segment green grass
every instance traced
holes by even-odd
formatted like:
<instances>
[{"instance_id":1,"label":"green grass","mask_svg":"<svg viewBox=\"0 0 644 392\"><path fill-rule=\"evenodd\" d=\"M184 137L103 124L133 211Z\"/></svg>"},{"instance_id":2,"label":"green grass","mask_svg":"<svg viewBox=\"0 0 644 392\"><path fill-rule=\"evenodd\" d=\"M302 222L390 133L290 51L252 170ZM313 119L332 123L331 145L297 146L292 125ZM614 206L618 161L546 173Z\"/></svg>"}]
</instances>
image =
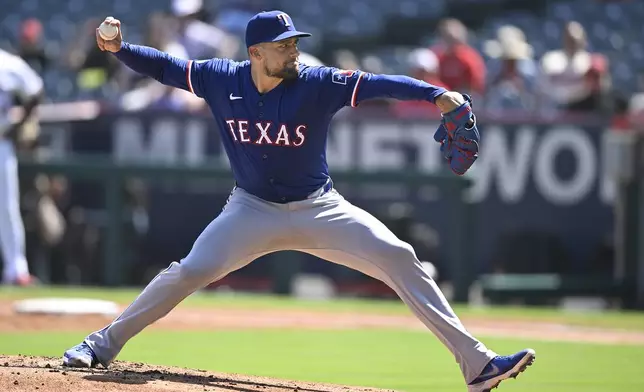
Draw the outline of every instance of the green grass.
<instances>
[{"instance_id":1,"label":"green grass","mask_svg":"<svg viewBox=\"0 0 644 392\"><path fill-rule=\"evenodd\" d=\"M181 306L220 308L257 309L286 309L328 312L353 312L391 314L411 314L401 301L393 300L385 301L379 300L341 299L330 301L316 301L266 295L232 294L219 294L211 292L198 292L189 297ZM463 318L492 318L500 321L507 320L542 321L571 325L644 331L644 312L605 311L601 312L574 312L548 308L510 307L475 307L455 306L456 313ZM111 300L123 304L131 302L140 292L140 288L112 290L101 288L40 287L27 289L17 288L0 288L0 300L42 297L79 297Z\"/></svg>"},{"instance_id":2,"label":"green grass","mask_svg":"<svg viewBox=\"0 0 644 392\"><path fill-rule=\"evenodd\" d=\"M197 332L188 333L155 331L143 332L128 343L119 359L232 373L239 373L291 379L395 389L408 392L425 391L459 392L464 390L462 378L453 357L431 334L420 332L381 330L343 331L278 331L272 330ZM513 352L529 345L538 351L537 363L516 380L511 380L503 384L503 391L594 392L623 392L644 390L644 374L641 370L644 354L642 347L614 346L490 339L485 342L498 352ZM4 354L19 354L58 356L68 347L78 342L84 335L80 333L0 333L0 346Z\"/></svg>"},{"instance_id":3,"label":"green grass","mask_svg":"<svg viewBox=\"0 0 644 392\"><path fill-rule=\"evenodd\" d=\"M361 385L411 392L422 391L460 392L464 390L462 378L453 357L430 332L379 329L334 331L263 330L200 332L172 332L151 329L146 330L129 342L119 359L208 370L330 383ZM489 347L500 353L509 353L528 346L537 349L538 363L516 381L504 383L502 391L595 392L623 392L644 390L644 374L641 370L644 357L643 346L583 344L501 339L484 339ZM392 314L410 314L400 301L337 300L331 301L307 301L290 298L269 296L196 293L181 306L221 308L270 309L301 309L325 312L362 312ZM498 307L478 308L456 307L457 312L464 317L550 321L578 325L644 330L644 313L627 312L573 313L541 308ZM88 331L79 326L79 332L46 332L0 333L0 353L58 356L68 347L78 343ZM51 287L32 289L0 288L0 300L40 297L78 297L108 299L127 304L139 293L139 289L119 290Z\"/></svg>"}]
</instances>

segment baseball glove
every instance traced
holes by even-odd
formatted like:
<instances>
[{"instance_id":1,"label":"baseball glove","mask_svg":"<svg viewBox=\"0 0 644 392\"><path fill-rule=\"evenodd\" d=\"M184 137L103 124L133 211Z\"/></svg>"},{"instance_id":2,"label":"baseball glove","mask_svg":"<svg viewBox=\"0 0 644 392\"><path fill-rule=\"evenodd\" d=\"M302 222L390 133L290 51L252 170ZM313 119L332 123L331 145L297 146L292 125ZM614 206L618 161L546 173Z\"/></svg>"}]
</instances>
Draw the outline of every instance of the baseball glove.
<instances>
[{"instance_id":1,"label":"baseball glove","mask_svg":"<svg viewBox=\"0 0 644 392\"><path fill-rule=\"evenodd\" d=\"M441 144L440 150L447 161L449 162L451 170L458 175L463 175L471 167L478 157L480 141L480 134L477 127L476 118L472 111L472 101L469 95L463 94L466 102L453 111L443 114L441 123L434 135L434 139ZM469 121L472 120L472 125L468 128Z\"/></svg>"}]
</instances>

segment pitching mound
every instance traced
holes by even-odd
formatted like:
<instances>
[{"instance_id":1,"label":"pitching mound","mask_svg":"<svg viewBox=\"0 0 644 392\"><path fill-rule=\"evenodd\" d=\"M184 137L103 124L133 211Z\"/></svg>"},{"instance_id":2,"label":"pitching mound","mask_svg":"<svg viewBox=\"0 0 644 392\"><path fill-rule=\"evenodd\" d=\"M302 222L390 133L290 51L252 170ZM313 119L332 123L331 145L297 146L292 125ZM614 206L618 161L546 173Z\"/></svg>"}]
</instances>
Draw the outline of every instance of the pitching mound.
<instances>
[{"instance_id":1,"label":"pitching mound","mask_svg":"<svg viewBox=\"0 0 644 392\"><path fill-rule=\"evenodd\" d=\"M0 391L6 392L17 391L62 392L76 391L89 392L128 392L132 391L141 392L191 392L196 391L279 392L385 392L382 390L359 387L333 385L283 380L232 374L211 373L206 371L147 365L140 363L132 363L117 361L107 370L102 368L94 369L73 369L62 367L60 358L24 356L0 356Z\"/></svg>"}]
</instances>

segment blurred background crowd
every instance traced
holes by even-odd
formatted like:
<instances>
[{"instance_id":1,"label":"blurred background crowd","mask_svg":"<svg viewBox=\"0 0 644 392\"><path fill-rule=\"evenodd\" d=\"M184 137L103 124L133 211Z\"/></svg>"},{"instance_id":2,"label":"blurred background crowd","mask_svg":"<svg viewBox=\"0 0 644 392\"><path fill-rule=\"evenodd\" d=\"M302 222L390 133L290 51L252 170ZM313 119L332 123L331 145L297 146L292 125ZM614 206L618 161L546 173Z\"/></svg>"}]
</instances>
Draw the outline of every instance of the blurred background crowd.
<instances>
[{"instance_id":1,"label":"blurred background crowd","mask_svg":"<svg viewBox=\"0 0 644 392\"><path fill-rule=\"evenodd\" d=\"M118 103L128 111L152 106L180 110L203 110L203 103L180 91L165 88L131 72L109 54L100 52L95 45L94 30L105 16L111 15L122 20L125 40L154 47L183 58L226 57L241 60L246 58L243 36L247 20L258 11L278 8L290 13L299 29L312 32L314 37L301 41L302 62L382 73L407 74L450 89L474 94L479 106L491 110L531 110L546 114L558 110L624 113L629 109L640 110L643 105L639 96L644 86L644 43L640 39L644 2L633 0L358 0L350 2L342 0L166 0L147 2L124 0L109 2L74 0L25 0L3 4L0 47L18 54L42 74L46 88L46 99L53 102L89 99L103 99ZM418 103L389 103L391 110L401 114L416 109Z\"/></svg>"},{"instance_id":2,"label":"blurred background crowd","mask_svg":"<svg viewBox=\"0 0 644 392\"><path fill-rule=\"evenodd\" d=\"M473 95L476 110L503 116L545 117L563 113L592 114L610 118L614 128L630 129L639 126L638 115L644 112L644 8L644 0L352 0L165 0L149 1L117 0L109 2L94 0L24 0L3 2L0 12L0 48L20 56L40 74L45 84L43 103L95 101L122 111L156 109L189 112L206 112L205 102L184 91L170 88L130 71L107 52L100 52L95 43L95 29L107 15L122 20L125 41L151 46L182 58L201 59L220 56L245 61L244 29L250 17L261 10L280 9L290 14L299 30L311 32L314 36L300 41L301 62L372 72L409 75L446 88ZM66 178L41 175L23 184L22 206L28 238L28 260L50 271L34 271L54 282L98 281L101 270L91 268L100 256L101 241L100 224L106 217L89 216L94 212L74 205ZM383 218L405 240L414 244L427 260L436 260L437 238L431 228L418 228L406 206L393 205ZM139 252L149 227L145 184L133 180L127 186L127 239L133 252ZM385 101L369 102L393 116L403 117L437 113L434 106L426 102ZM600 243L599 259L612 261L612 247ZM145 272L131 275L137 281ZM93 275L81 278L80 270ZM29 122L23 134L29 135Z\"/></svg>"}]
</instances>

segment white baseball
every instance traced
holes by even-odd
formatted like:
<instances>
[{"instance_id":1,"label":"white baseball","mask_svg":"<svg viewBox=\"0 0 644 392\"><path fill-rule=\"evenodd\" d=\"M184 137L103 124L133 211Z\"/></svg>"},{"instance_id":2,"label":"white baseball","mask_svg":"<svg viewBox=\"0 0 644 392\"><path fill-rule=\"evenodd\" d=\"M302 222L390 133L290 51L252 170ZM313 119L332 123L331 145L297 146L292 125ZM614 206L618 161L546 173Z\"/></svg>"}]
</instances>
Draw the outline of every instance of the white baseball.
<instances>
[{"instance_id":1,"label":"white baseball","mask_svg":"<svg viewBox=\"0 0 644 392\"><path fill-rule=\"evenodd\" d=\"M119 31L118 27L105 22L103 22L99 27L99 35L105 40L111 40L117 37L119 32Z\"/></svg>"}]
</instances>

